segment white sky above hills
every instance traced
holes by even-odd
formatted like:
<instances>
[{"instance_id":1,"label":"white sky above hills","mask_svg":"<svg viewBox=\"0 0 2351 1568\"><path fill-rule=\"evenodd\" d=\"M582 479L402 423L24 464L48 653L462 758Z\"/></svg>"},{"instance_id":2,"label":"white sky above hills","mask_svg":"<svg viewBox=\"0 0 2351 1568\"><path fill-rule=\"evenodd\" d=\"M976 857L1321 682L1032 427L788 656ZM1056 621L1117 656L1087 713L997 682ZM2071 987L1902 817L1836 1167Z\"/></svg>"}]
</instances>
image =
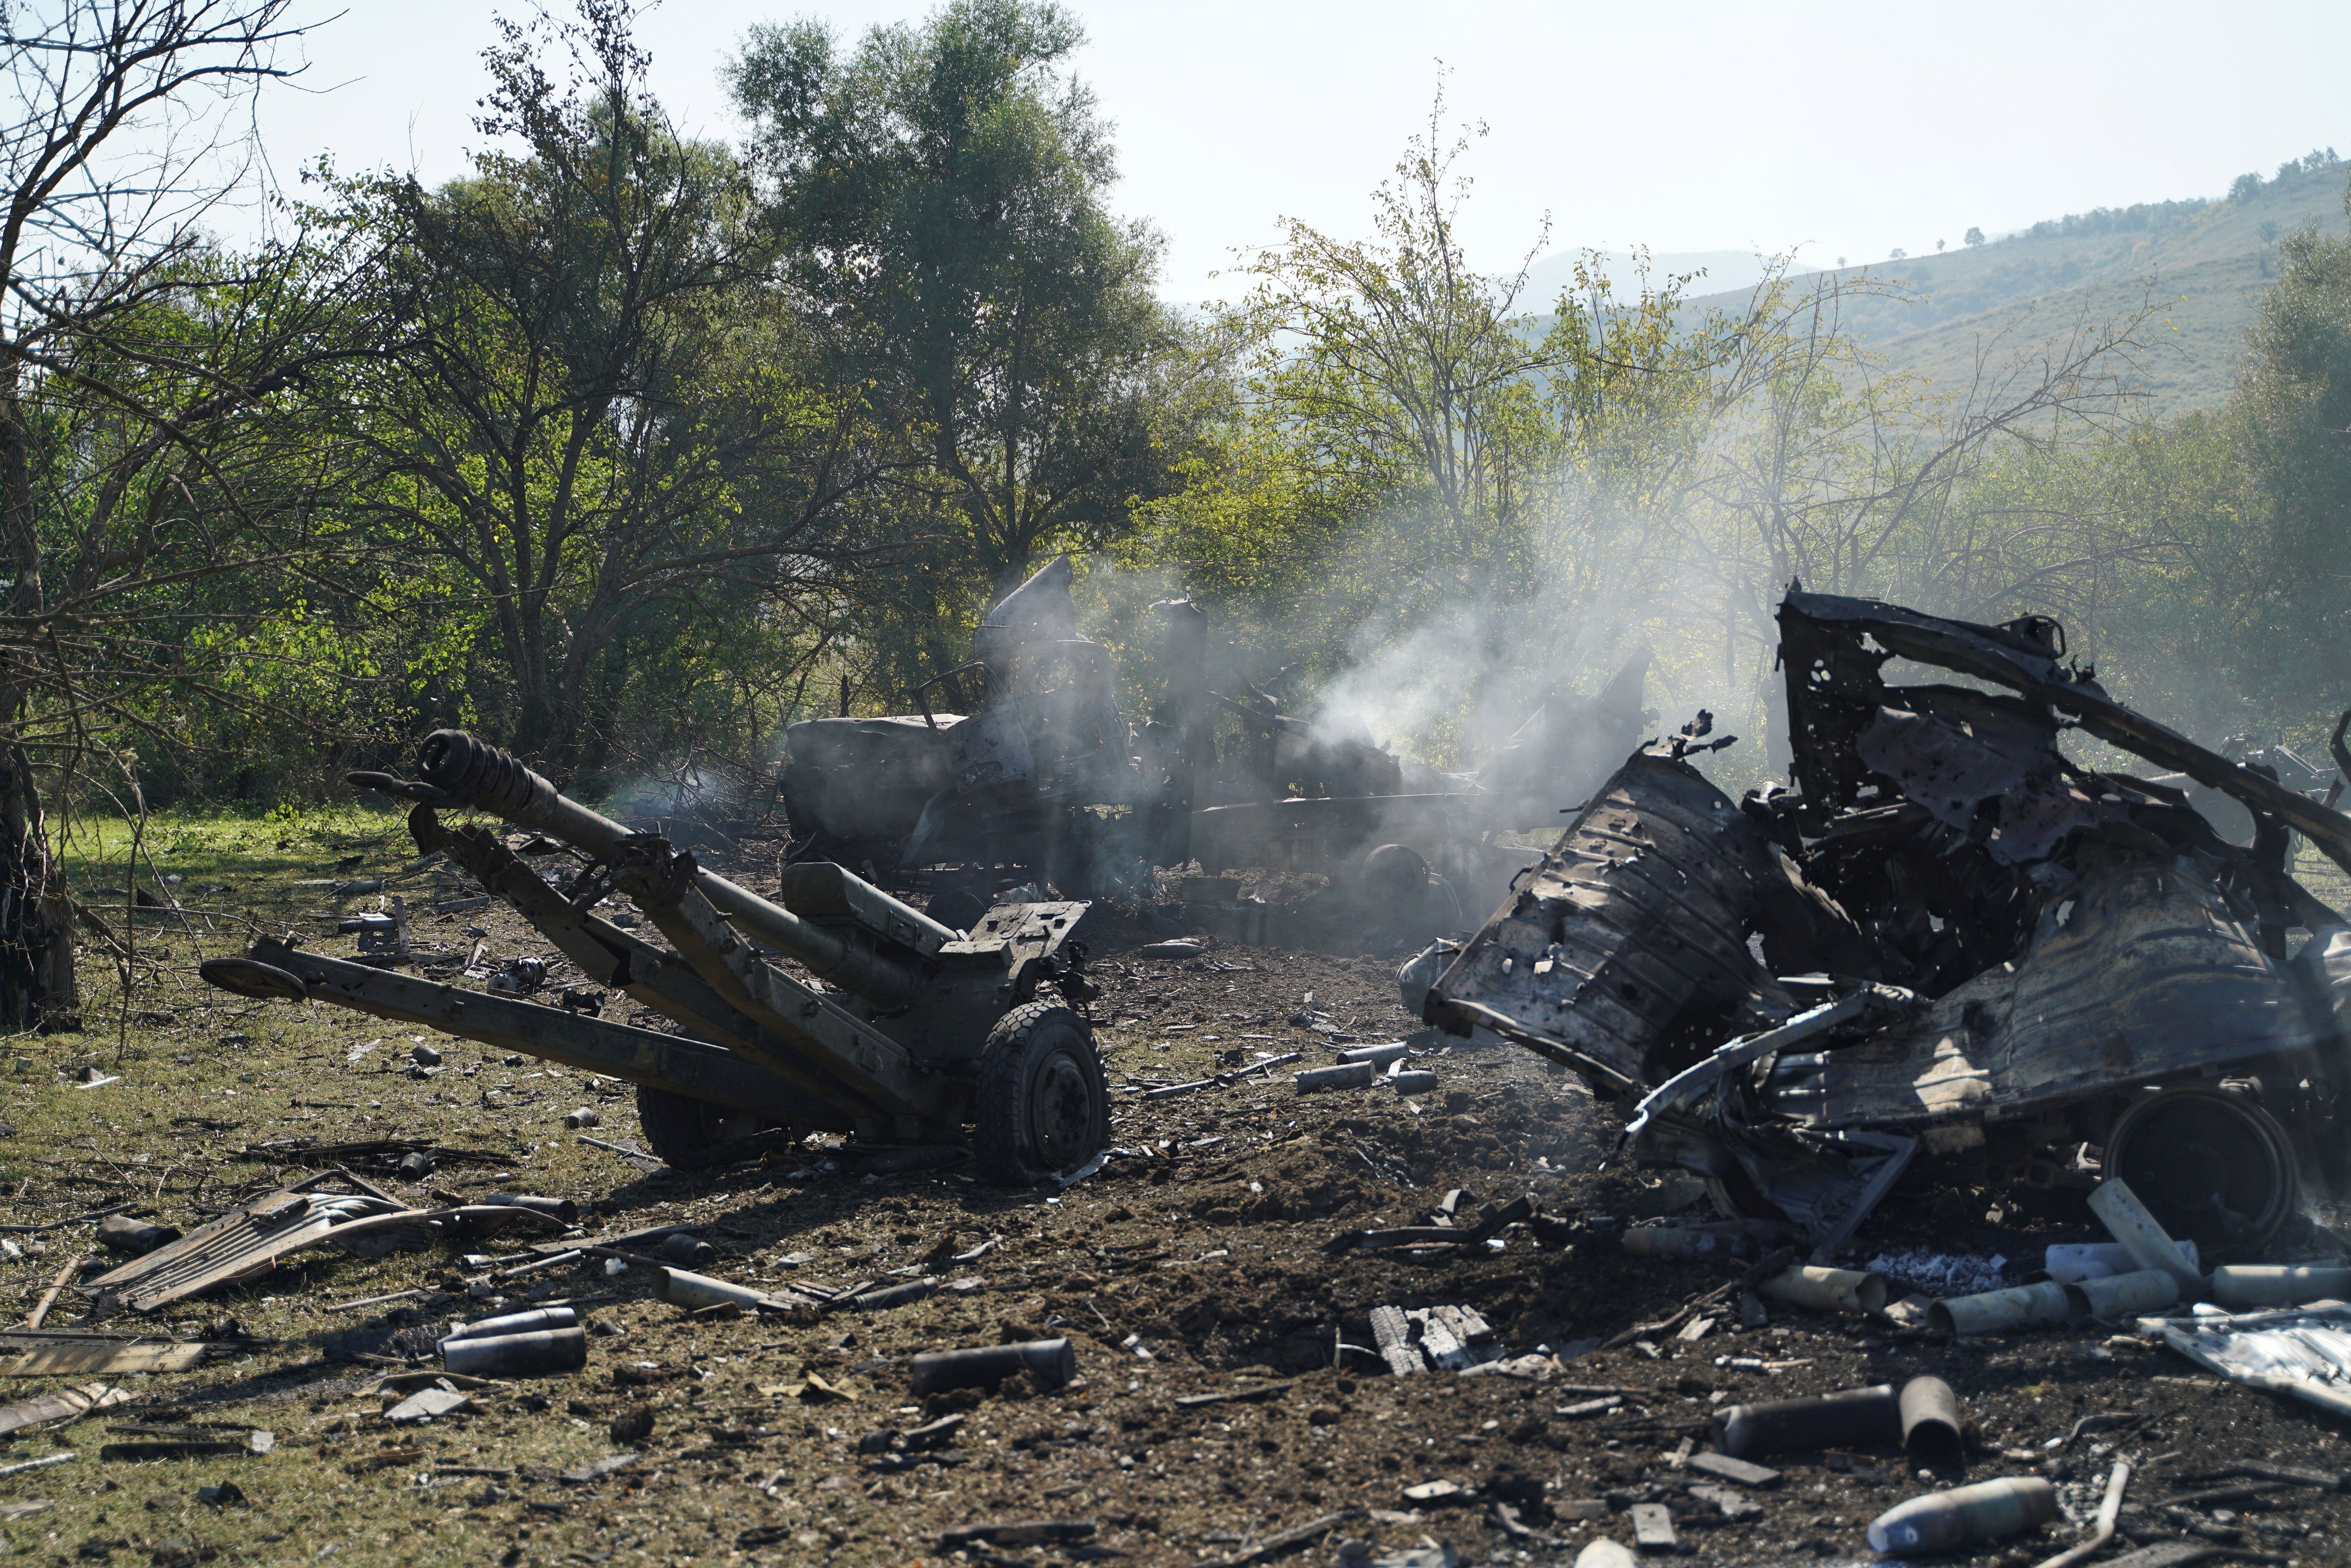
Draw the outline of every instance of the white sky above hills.
<instances>
[{"instance_id":1,"label":"white sky above hills","mask_svg":"<svg viewBox=\"0 0 2351 1568\"><path fill-rule=\"evenodd\" d=\"M1990 235L2089 207L2220 193L2234 176L2331 143L2351 155L2351 111L2342 71L2351 54L2351 6L2314 0L2234 5L1987 0L1963 7L1867 3L1593 5L1574 0L1073 0L1092 40L1077 65L1118 127L1122 211L1149 217L1168 238L1162 292L1189 302L1237 292L1232 253L1270 242L1283 215L1351 236L1369 232L1369 193L1426 120L1441 63L1447 69L1448 128L1482 120L1489 130L1459 166L1477 182L1461 230L1476 267L1512 271L1552 223L1544 255L1584 245L1675 253L1796 249L1807 267L1927 253L1979 225ZM463 171L495 6L481 0L360 0L309 37L304 90L274 89L262 111L267 152L281 178L322 151L346 169L392 163L434 182ZM740 0L666 0L641 21L659 92L682 127L710 135L735 130L716 73L753 21L817 14L848 36L926 9L889 0L768 5Z\"/></svg>"}]
</instances>

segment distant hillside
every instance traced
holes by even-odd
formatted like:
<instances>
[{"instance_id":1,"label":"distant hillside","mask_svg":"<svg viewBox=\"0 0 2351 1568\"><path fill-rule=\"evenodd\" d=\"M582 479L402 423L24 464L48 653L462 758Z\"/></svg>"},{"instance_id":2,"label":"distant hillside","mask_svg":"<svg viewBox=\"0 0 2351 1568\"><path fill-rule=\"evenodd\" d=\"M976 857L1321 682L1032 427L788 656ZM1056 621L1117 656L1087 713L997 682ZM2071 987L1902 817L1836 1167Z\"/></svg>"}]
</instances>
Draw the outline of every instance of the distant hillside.
<instances>
[{"instance_id":1,"label":"distant hillside","mask_svg":"<svg viewBox=\"0 0 2351 1568\"><path fill-rule=\"evenodd\" d=\"M2315 155L2302 167L2251 188L2241 180L2229 197L2104 209L2037 224L2026 231L1961 249L1846 269L1838 276L1899 280L1916 297L1909 301L1861 299L1848 303L1844 324L1896 368L1917 371L1946 390L1962 391L1974 373L1980 346L2001 338L1994 361L2067 329L2082 311L2101 319L2134 308L2145 298L2159 306L2164 326L2145 372L2151 408L2164 413L2216 405L2230 390L2259 298L2273 279L2275 239L2311 221L2337 235L2346 231L2344 199L2351 164ZM1693 309L1742 308L1752 284L1691 300Z\"/></svg>"},{"instance_id":2,"label":"distant hillside","mask_svg":"<svg viewBox=\"0 0 2351 1568\"><path fill-rule=\"evenodd\" d=\"M1704 274L1691 287L1708 293L1750 288L1765 276L1762 259L1750 253L1731 249L1687 253L1661 253L1648 257L1651 279L1660 282L1669 275ZM1560 293L1573 282L1574 266L1585 253L1579 249L1549 254L1531 265L1518 303L1521 309L1542 312L1556 305ZM1636 294L1638 283L1631 253L1602 250L1601 256L1617 295Z\"/></svg>"}]
</instances>

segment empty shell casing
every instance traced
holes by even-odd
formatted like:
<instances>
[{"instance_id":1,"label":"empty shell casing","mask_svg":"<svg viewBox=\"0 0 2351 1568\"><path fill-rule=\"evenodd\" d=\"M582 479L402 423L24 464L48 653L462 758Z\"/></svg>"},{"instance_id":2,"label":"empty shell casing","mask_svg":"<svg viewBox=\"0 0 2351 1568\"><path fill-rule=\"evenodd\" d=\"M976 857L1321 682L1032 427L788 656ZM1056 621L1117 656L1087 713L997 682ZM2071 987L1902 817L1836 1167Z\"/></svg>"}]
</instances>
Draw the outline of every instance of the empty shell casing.
<instances>
[{"instance_id":1,"label":"empty shell casing","mask_svg":"<svg viewBox=\"0 0 2351 1568\"><path fill-rule=\"evenodd\" d=\"M2066 1287L2082 1316L2112 1321L2157 1311L2176 1304L2179 1298L2179 1281L2163 1270L2142 1270L2099 1278L2085 1279Z\"/></svg>"},{"instance_id":2,"label":"empty shell casing","mask_svg":"<svg viewBox=\"0 0 2351 1568\"><path fill-rule=\"evenodd\" d=\"M1901 1440L1908 1458L1916 1466L1930 1469L1955 1467L1964 1458L1959 1405L1956 1394L1945 1381L1932 1376L1919 1376L1906 1382L1899 1396Z\"/></svg>"},{"instance_id":3,"label":"empty shell casing","mask_svg":"<svg viewBox=\"0 0 2351 1568\"><path fill-rule=\"evenodd\" d=\"M671 1263L698 1267L711 1263L716 1257L716 1249L695 1236L683 1232L672 1234L662 1240L656 1250L657 1256Z\"/></svg>"},{"instance_id":4,"label":"empty shell casing","mask_svg":"<svg viewBox=\"0 0 2351 1568\"><path fill-rule=\"evenodd\" d=\"M850 1298L845 1304L855 1310L865 1311L885 1310L909 1304L936 1292L940 1282L935 1278L923 1278L870 1291Z\"/></svg>"},{"instance_id":5,"label":"empty shell casing","mask_svg":"<svg viewBox=\"0 0 2351 1568\"><path fill-rule=\"evenodd\" d=\"M1998 1333L2039 1325L2068 1323L2076 1320L2076 1307L2065 1286L2050 1280L2035 1284L1938 1301L1929 1308L1929 1323L1943 1332L1961 1336Z\"/></svg>"},{"instance_id":6,"label":"empty shell casing","mask_svg":"<svg viewBox=\"0 0 2351 1568\"><path fill-rule=\"evenodd\" d=\"M537 1309L483 1319L461 1327L443 1341L469 1338L480 1338L549 1331L578 1326L577 1313L569 1306Z\"/></svg>"},{"instance_id":7,"label":"empty shell casing","mask_svg":"<svg viewBox=\"0 0 2351 1568\"><path fill-rule=\"evenodd\" d=\"M2044 1268L2051 1278L2067 1283L2133 1271L2142 1267L2119 1242L2052 1244L2046 1249ZM2175 1242L2190 1265L2199 1265L2198 1246L2191 1239Z\"/></svg>"},{"instance_id":8,"label":"empty shell casing","mask_svg":"<svg viewBox=\"0 0 2351 1568\"><path fill-rule=\"evenodd\" d=\"M1003 1345L977 1347L916 1354L910 1363L910 1386L915 1396L956 1388L991 1385L1026 1371L1049 1386L1063 1386L1076 1375L1075 1352L1065 1337Z\"/></svg>"},{"instance_id":9,"label":"empty shell casing","mask_svg":"<svg viewBox=\"0 0 2351 1568\"><path fill-rule=\"evenodd\" d=\"M483 1376L572 1371L586 1365L587 1355L586 1335L581 1329L571 1327L535 1333L453 1339L441 1344L445 1369L453 1373Z\"/></svg>"},{"instance_id":10,"label":"empty shell casing","mask_svg":"<svg viewBox=\"0 0 2351 1568\"><path fill-rule=\"evenodd\" d=\"M1373 1082L1378 1071L1370 1061L1356 1061L1329 1067L1303 1070L1292 1075L1296 1092L1301 1093L1331 1088L1364 1087Z\"/></svg>"},{"instance_id":11,"label":"empty shell casing","mask_svg":"<svg viewBox=\"0 0 2351 1568\"><path fill-rule=\"evenodd\" d=\"M1716 1445L1722 1453L1745 1460L1777 1452L1890 1444L1901 1439L1902 1427L1896 1393L1889 1384L1825 1395L1731 1406L1716 1416Z\"/></svg>"},{"instance_id":12,"label":"empty shell casing","mask_svg":"<svg viewBox=\"0 0 2351 1568\"><path fill-rule=\"evenodd\" d=\"M1867 1313L1883 1311L1887 1297L1885 1278L1875 1273L1813 1266L1792 1266L1782 1273L1761 1282L1757 1288L1764 1294L1796 1304L1820 1310Z\"/></svg>"},{"instance_id":13,"label":"empty shell casing","mask_svg":"<svg viewBox=\"0 0 2351 1568\"><path fill-rule=\"evenodd\" d=\"M2109 1176L2088 1197L2088 1207L2127 1251L2139 1269L2162 1269L2179 1280L2183 1295L2191 1295L2202 1290L2203 1278L2123 1180Z\"/></svg>"},{"instance_id":14,"label":"empty shell casing","mask_svg":"<svg viewBox=\"0 0 2351 1568\"><path fill-rule=\"evenodd\" d=\"M755 1289L690 1271L664 1267L654 1292L666 1302L693 1310L731 1302L747 1308L774 1304L771 1297Z\"/></svg>"},{"instance_id":15,"label":"empty shell casing","mask_svg":"<svg viewBox=\"0 0 2351 1568\"><path fill-rule=\"evenodd\" d=\"M2351 1299L2351 1268L2278 1265L2231 1265L2215 1268L2210 1277L2211 1299L2220 1305L2235 1309L2279 1305L2294 1305L2323 1299Z\"/></svg>"},{"instance_id":16,"label":"empty shell casing","mask_svg":"<svg viewBox=\"0 0 2351 1568\"><path fill-rule=\"evenodd\" d=\"M1880 1515L1866 1530L1872 1550L1898 1556L1935 1554L2011 1535L2048 1522L2058 1516L2057 1498L2050 1482L2038 1477L2007 1477L1914 1498Z\"/></svg>"}]
</instances>

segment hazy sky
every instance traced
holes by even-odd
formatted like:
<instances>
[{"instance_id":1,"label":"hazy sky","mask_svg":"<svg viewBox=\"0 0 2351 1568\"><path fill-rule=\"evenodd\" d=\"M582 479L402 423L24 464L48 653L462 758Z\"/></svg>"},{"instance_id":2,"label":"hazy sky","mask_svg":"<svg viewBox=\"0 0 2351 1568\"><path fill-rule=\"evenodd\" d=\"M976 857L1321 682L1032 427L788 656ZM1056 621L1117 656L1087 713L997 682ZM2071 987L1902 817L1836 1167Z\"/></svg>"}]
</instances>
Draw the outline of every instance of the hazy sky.
<instances>
[{"instance_id":1,"label":"hazy sky","mask_svg":"<svg viewBox=\"0 0 2351 1568\"><path fill-rule=\"evenodd\" d=\"M1482 120L1490 131L1463 164L1478 182L1463 235L1479 267L1512 265L1552 220L1549 248L1645 244L1660 252L1796 247L1814 265L1926 251L1977 225L1991 233L2095 205L2220 193L2233 176L2330 143L2351 155L2351 5L2178 3L1758 4L1396 3L1393 0L1074 0L1092 41L1077 63L1118 128L1121 210L1149 217L1168 238L1163 292L1182 300L1212 297L1235 249L1267 243L1284 214L1351 235L1368 229L1368 194L1426 120L1443 62L1451 124ZM494 5L476 0L359 0L308 41L308 93L277 90L264 110L268 148L281 172L324 150L347 169L391 162L434 181L462 170ZM851 37L874 23L919 18L924 6L881 0L772 6L751 0L667 0L643 18L659 93L683 127L718 135L734 129L716 73L753 21L815 14Z\"/></svg>"}]
</instances>

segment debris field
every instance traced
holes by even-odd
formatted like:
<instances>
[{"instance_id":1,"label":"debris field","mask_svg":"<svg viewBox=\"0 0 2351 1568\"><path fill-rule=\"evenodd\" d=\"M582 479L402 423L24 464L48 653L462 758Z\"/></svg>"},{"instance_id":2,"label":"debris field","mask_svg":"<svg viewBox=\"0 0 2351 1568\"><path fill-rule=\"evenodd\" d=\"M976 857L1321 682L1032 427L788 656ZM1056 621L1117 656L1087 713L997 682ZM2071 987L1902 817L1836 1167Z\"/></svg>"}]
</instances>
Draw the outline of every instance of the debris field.
<instances>
[{"instance_id":1,"label":"debris field","mask_svg":"<svg viewBox=\"0 0 2351 1568\"><path fill-rule=\"evenodd\" d=\"M1158 1101L1121 1094L1113 1144L1170 1156L1117 1158L1064 1192L1003 1190L942 1170L869 1178L788 1157L711 1173L642 1172L561 1124L579 1103L601 1106L603 1142L641 1146L629 1100L579 1074L534 1079L483 1048L440 1040L441 1071L410 1077L408 1033L380 1039L324 1009L216 1009L151 1040L113 1085L11 1080L13 1220L33 1224L145 1194L131 1171L201 1165L211 1201L276 1186L292 1143L417 1142L489 1153L404 1183L383 1155L355 1169L411 1204L513 1187L573 1199L588 1236L684 1225L715 1252L697 1270L773 1291L936 1277L942 1291L895 1309L697 1316L655 1299L656 1268L567 1267L501 1281L518 1245L443 1243L362 1260L329 1250L126 1325L200 1338L225 1315L257 1339L183 1372L121 1375L125 1405L15 1436L0 1465L76 1452L68 1464L0 1479L0 1524L13 1549L76 1560L185 1551L282 1562L335 1546L351 1560L914 1562L1236 1562L1286 1531L1339 1514L1294 1554L1330 1563L1346 1540L1387 1551L1439 1543L1479 1562L1564 1562L1597 1533L1629 1541L1632 1507L1660 1504L1693 1563L1867 1562L1866 1521L1926 1487L1887 1447L1773 1457L1770 1484L1748 1489L1673 1462L1720 1406L1937 1375L1952 1384L1978 1430L1968 1474L2043 1473L2086 1520L2116 1452L2139 1460L2122 1529L2139 1541L2214 1531L2278 1561L2344 1561L2346 1499L2321 1490L2206 1479L2244 1463L2351 1472L2351 1445L2313 1411L2220 1380L2138 1337L2059 1329L1958 1342L1888 1321L1773 1306L1766 1327L1742 1328L1736 1304L1633 1345L1583 1353L1739 1276L1743 1265L1627 1257L1623 1228L1670 1214L1711 1218L1695 1183L1601 1163L1623 1119L1562 1071L1522 1051L1458 1046L1427 1060L1443 1087L1405 1099L1384 1085L1297 1095L1285 1071ZM1199 958L1143 961L1139 931L1095 963L1113 1084L1210 1079L1230 1051L1287 1053L1321 1065L1354 1042L1405 1036L1392 963L1210 945ZM390 1426L386 1374L438 1371L438 1324L565 1300L590 1324L587 1366L573 1374L496 1380L427 1426ZM2087 1216L2002 1212L1982 1191L1896 1191L1868 1228L1874 1250L2026 1260L2049 1241L2100 1239ZM1550 1346L1557 1364L1535 1375L1391 1373L1374 1354L1374 1311L1466 1306L1513 1360ZM904 1358L931 1349L1049 1337L1071 1342L1077 1383L912 1396ZM1457 1188L1455 1221L1525 1195L1546 1219L1468 1249L1327 1252L1332 1237L1426 1221ZM276 1435L271 1450L101 1459L114 1426ZM28 1304L95 1228L69 1226L16 1240L7 1277ZM1955 1561L2033 1563L2073 1538L2064 1527ZM988 1542L953 1532L1037 1519L1071 1522L1061 1539ZM518 920L479 911L444 921L486 925L494 953L528 941ZM235 1130L174 1139L170 1107L203 1105ZM152 1211L176 1225L200 1217L183 1176ZM10 1401L93 1383L94 1376L10 1379ZM904 1436L959 1415L949 1442L929 1448ZM1310 990L1333 1034L1290 1026ZM326 1309L403 1289L428 1292L380 1309Z\"/></svg>"},{"instance_id":2,"label":"debris field","mask_svg":"<svg viewBox=\"0 0 2351 1568\"><path fill-rule=\"evenodd\" d=\"M2192 745L2113 702L2044 620L1986 628L1792 591L1782 614L1800 789L1728 799L1697 768L1711 719L1635 752L1487 918L1415 955L1439 854L1384 846L1320 896L1313 952L1235 939L1238 883L1170 865L1117 902L1063 899L1050 880L887 890L744 822L689 848L597 815L509 756L456 731L427 739L417 779L352 775L411 810L319 878L296 856L138 907L155 998L116 1034L19 1041L0 1081L0 1279L22 1309L0 1346L0 1552L73 1561L1080 1563L1706 1563L2349 1561L2351 1248L2328 1224L2341 1176L2351 937L2294 862L2296 833L2351 866L2338 795ZM1368 910L1358 953L1328 914L1394 880L1416 915ZM2177 775L2091 768L2058 748L2073 728ZM2001 689L1880 679L1896 655Z\"/></svg>"}]
</instances>

